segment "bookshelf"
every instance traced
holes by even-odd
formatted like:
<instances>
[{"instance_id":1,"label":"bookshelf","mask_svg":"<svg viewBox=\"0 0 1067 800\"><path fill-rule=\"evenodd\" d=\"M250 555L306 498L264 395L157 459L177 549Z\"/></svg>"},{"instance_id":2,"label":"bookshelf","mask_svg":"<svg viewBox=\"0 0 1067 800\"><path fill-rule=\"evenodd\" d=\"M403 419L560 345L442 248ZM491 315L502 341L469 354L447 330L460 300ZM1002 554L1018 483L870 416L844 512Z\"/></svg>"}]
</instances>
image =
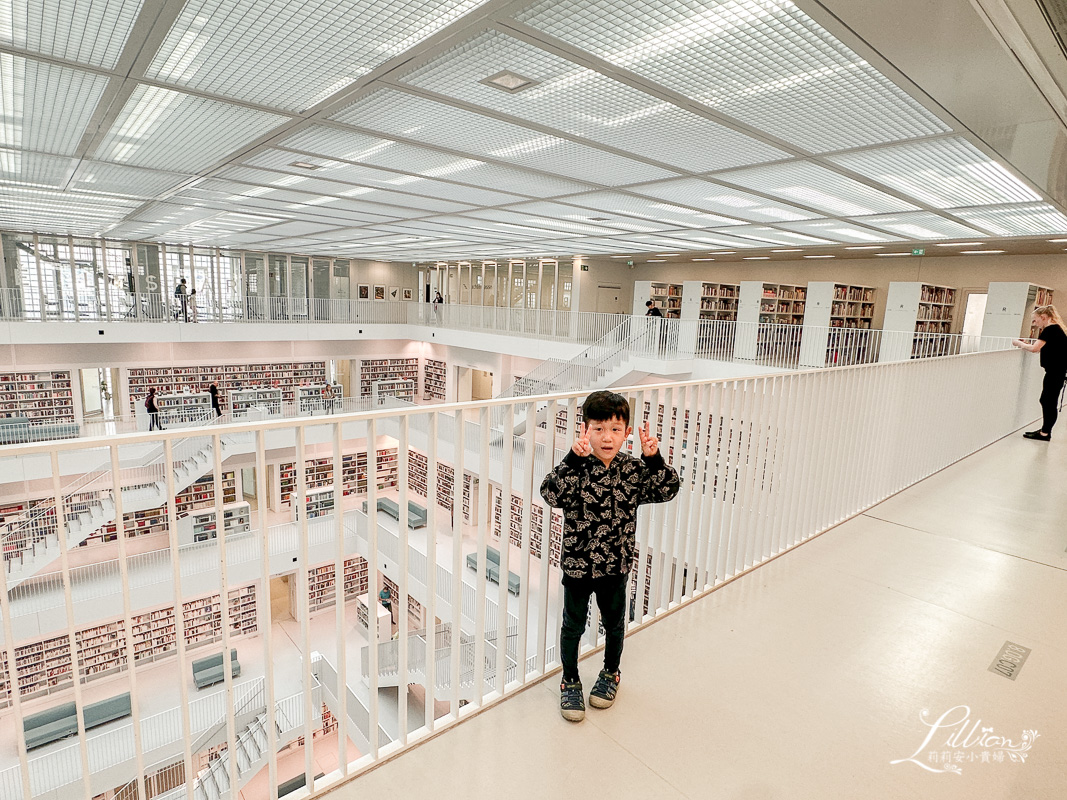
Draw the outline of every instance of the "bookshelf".
<instances>
[{"instance_id":1,"label":"bookshelf","mask_svg":"<svg viewBox=\"0 0 1067 800\"><path fill-rule=\"evenodd\" d=\"M229 396L231 409L234 416L241 416L247 413L248 409L256 406L266 408L268 413L275 414L280 412L282 401L282 388L250 388L231 391Z\"/></svg>"},{"instance_id":2,"label":"bookshelf","mask_svg":"<svg viewBox=\"0 0 1067 800\"><path fill-rule=\"evenodd\" d=\"M317 411L322 412L326 411L326 401L324 397L325 383L313 385L302 385L296 387L298 407L301 414L306 414L310 415Z\"/></svg>"},{"instance_id":3,"label":"bookshelf","mask_svg":"<svg viewBox=\"0 0 1067 800\"><path fill-rule=\"evenodd\" d=\"M681 328L679 346L685 352L693 352L704 357L732 358L734 345L734 327L731 323L737 321L740 284L703 281L686 281L683 285L683 293L681 319L694 321L698 324Z\"/></svg>"},{"instance_id":4,"label":"bookshelf","mask_svg":"<svg viewBox=\"0 0 1067 800\"><path fill-rule=\"evenodd\" d=\"M138 404L143 407L143 399L149 387L156 387L157 393L170 394L177 393L186 387L195 392L206 392L211 383L216 383L220 393L220 404L224 412L230 408L233 392L254 389L278 389L281 393L280 402L291 403L295 401L295 388L303 384L325 385L326 379L326 361L295 361L293 362L207 365L175 367L143 367L128 370L130 410L136 412Z\"/></svg>"},{"instance_id":5,"label":"bookshelf","mask_svg":"<svg viewBox=\"0 0 1067 800\"><path fill-rule=\"evenodd\" d=\"M419 358L383 358L379 359L364 359L360 361L360 397L370 397L372 393L372 386L375 381L398 381L409 380L414 383L416 394L419 377Z\"/></svg>"},{"instance_id":6,"label":"bookshelf","mask_svg":"<svg viewBox=\"0 0 1067 800\"><path fill-rule=\"evenodd\" d=\"M560 565L563 533L563 516L553 509L550 519L549 564L557 567ZM522 515L523 501L519 495L512 494L509 508L508 529L508 540L517 547L522 546ZM530 546L531 556L540 557L541 550L543 518L544 508L535 502L531 509L531 525ZM493 531L497 538L501 537L503 525L502 512L502 493L494 489L493 506Z\"/></svg>"},{"instance_id":7,"label":"bookshelf","mask_svg":"<svg viewBox=\"0 0 1067 800\"><path fill-rule=\"evenodd\" d=\"M206 392L183 392L175 394L156 394L156 403L163 424L168 425L186 423L212 417L211 395Z\"/></svg>"},{"instance_id":8,"label":"bookshelf","mask_svg":"<svg viewBox=\"0 0 1067 800\"><path fill-rule=\"evenodd\" d=\"M314 489L308 489L305 506L307 520L332 513L334 509L334 486L331 484ZM299 520L298 506L294 505L294 520Z\"/></svg>"},{"instance_id":9,"label":"bookshelf","mask_svg":"<svg viewBox=\"0 0 1067 800\"><path fill-rule=\"evenodd\" d=\"M423 380L423 400L446 401L446 388L447 366L445 361L426 359L424 363Z\"/></svg>"},{"instance_id":10,"label":"bookshelf","mask_svg":"<svg viewBox=\"0 0 1067 800\"><path fill-rule=\"evenodd\" d=\"M15 648L15 663L20 697L27 698L64 689L73 682L73 670L69 638L64 635L36 640ZM83 683L127 669L127 643L123 620L116 619L104 623L75 630L75 640ZM154 661L176 653L176 627L174 606L165 606L131 616L135 663ZM220 595L215 594L182 603L186 642L191 647L212 643L222 638ZM228 591L232 636L250 635L257 632L255 583ZM0 684L0 703L11 701L5 668Z\"/></svg>"},{"instance_id":11,"label":"bookshelf","mask_svg":"<svg viewBox=\"0 0 1067 800\"><path fill-rule=\"evenodd\" d=\"M879 361L894 361L943 355L950 353L951 343L950 336L957 293L955 288L917 282L890 282L879 357Z\"/></svg>"},{"instance_id":12,"label":"bookshelf","mask_svg":"<svg viewBox=\"0 0 1067 800\"><path fill-rule=\"evenodd\" d=\"M223 518L223 529L226 535L248 532L251 528L251 508L248 502L242 501L225 505L222 510ZM215 509L211 508L190 515L187 522L191 527L191 537L193 542L203 542L217 538L218 528Z\"/></svg>"},{"instance_id":13,"label":"bookshelf","mask_svg":"<svg viewBox=\"0 0 1067 800\"><path fill-rule=\"evenodd\" d=\"M983 321L982 336L1013 338L1036 338L1040 332L1031 323L1033 312L1036 307L1052 303L1053 292L1050 288L1024 282L990 282Z\"/></svg>"},{"instance_id":14,"label":"bookshelf","mask_svg":"<svg viewBox=\"0 0 1067 800\"><path fill-rule=\"evenodd\" d=\"M679 284L647 281L637 281L634 285L634 300L633 315L638 316L644 316L648 310L644 304L651 299L665 318L679 318L681 314L683 297L683 285Z\"/></svg>"},{"instance_id":15,"label":"bookshelf","mask_svg":"<svg viewBox=\"0 0 1067 800\"><path fill-rule=\"evenodd\" d=\"M305 460L305 476L307 488L310 496L311 490L332 484L333 480L333 464L331 458L316 458ZM284 505L291 505L293 496L297 490L297 482L294 462L280 464L278 471L279 477L279 491L278 495L280 503Z\"/></svg>"},{"instance_id":16,"label":"bookshelf","mask_svg":"<svg viewBox=\"0 0 1067 800\"><path fill-rule=\"evenodd\" d=\"M870 340L869 330L873 322L875 289L871 287L842 283L821 281L808 283L800 353L800 365L817 367L864 363Z\"/></svg>"},{"instance_id":17,"label":"bookshelf","mask_svg":"<svg viewBox=\"0 0 1067 800\"><path fill-rule=\"evenodd\" d=\"M410 402L415 402L418 382L408 379L390 379L386 380L376 380L371 383L371 393L373 405L380 405L382 398L393 397Z\"/></svg>"},{"instance_id":18,"label":"bookshelf","mask_svg":"<svg viewBox=\"0 0 1067 800\"><path fill-rule=\"evenodd\" d=\"M795 350L799 345L807 295L806 288L798 285L774 283L762 281L741 281L739 291L737 309L738 328L735 334L734 356L741 359L761 359L782 356Z\"/></svg>"},{"instance_id":19,"label":"bookshelf","mask_svg":"<svg viewBox=\"0 0 1067 800\"><path fill-rule=\"evenodd\" d=\"M0 416L16 416L29 418L30 422L46 422L50 424L75 421L71 375L70 371L46 371L0 372Z\"/></svg>"}]
</instances>

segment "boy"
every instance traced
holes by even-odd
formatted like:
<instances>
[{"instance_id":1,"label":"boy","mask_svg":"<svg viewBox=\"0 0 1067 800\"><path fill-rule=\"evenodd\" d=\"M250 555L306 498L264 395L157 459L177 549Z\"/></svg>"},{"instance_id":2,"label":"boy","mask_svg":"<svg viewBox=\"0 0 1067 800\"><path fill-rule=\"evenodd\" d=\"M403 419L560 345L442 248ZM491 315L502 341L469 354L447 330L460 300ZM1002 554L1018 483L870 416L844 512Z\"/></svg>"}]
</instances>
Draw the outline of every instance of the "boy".
<instances>
[{"instance_id":1,"label":"boy","mask_svg":"<svg viewBox=\"0 0 1067 800\"><path fill-rule=\"evenodd\" d=\"M680 485L678 474L665 462L658 449L658 439L650 434L647 421L640 433L642 459L619 451L632 432L629 403L623 396L606 390L591 393L582 405L583 431L561 463L545 477L540 490L545 502L565 512L561 565L564 602L560 640L563 674L561 686L561 716L570 721L581 721L586 714L577 662L580 640L586 626L589 597L595 594L606 634L604 666L590 693L589 703L598 709L612 706L621 678L619 668L627 619L629 572L634 562L637 507L643 503L666 502L677 496Z\"/></svg>"}]
</instances>

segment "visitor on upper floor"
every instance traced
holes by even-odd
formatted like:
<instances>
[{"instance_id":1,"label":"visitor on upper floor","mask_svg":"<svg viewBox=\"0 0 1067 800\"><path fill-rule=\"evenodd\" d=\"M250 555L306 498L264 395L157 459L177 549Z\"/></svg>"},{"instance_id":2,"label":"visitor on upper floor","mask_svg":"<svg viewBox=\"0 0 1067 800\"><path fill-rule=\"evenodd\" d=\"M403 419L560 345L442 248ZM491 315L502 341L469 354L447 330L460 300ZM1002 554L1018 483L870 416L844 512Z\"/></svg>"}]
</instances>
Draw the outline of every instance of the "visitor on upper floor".
<instances>
[{"instance_id":1,"label":"visitor on upper floor","mask_svg":"<svg viewBox=\"0 0 1067 800\"><path fill-rule=\"evenodd\" d=\"M145 407L148 413L150 422L149 431L156 430L163 430L159 420L159 411L156 402L156 391L154 387L148 389L148 394L145 401Z\"/></svg>"},{"instance_id":2,"label":"visitor on upper floor","mask_svg":"<svg viewBox=\"0 0 1067 800\"><path fill-rule=\"evenodd\" d=\"M176 287L174 294L177 305L175 312L175 318L188 322L188 290L186 278L182 277Z\"/></svg>"},{"instance_id":3,"label":"visitor on upper floor","mask_svg":"<svg viewBox=\"0 0 1067 800\"><path fill-rule=\"evenodd\" d=\"M1061 396L1067 376L1067 327L1054 305L1035 307L1032 322L1040 331L1038 338L1031 343L1017 338L1012 343L1015 347L1040 354L1040 365L1045 371L1039 402L1042 410L1042 426L1037 430L1025 432L1024 438L1047 442L1051 440L1051 431L1057 420Z\"/></svg>"},{"instance_id":4,"label":"visitor on upper floor","mask_svg":"<svg viewBox=\"0 0 1067 800\"><path fill-rule=\"evenodd\" d=\"M216 417L222 417L222 412L220 402L219 390L216 384L212 383L209 387L208 392L211 398L211 402L212 408L215 412Z\"/></svg>"},{"instance_id":5,"label":"visitor on upper floor","mask_svg":"<svg viewBox=\"0 0 1067 800\"><path fill-rule=\"evenodd\" d=\"M647 309L645 316L650 317L663 317L663 315L659 308L656 306L652 300L648 300L645 305Z\"/></svg>"}]
</instances>

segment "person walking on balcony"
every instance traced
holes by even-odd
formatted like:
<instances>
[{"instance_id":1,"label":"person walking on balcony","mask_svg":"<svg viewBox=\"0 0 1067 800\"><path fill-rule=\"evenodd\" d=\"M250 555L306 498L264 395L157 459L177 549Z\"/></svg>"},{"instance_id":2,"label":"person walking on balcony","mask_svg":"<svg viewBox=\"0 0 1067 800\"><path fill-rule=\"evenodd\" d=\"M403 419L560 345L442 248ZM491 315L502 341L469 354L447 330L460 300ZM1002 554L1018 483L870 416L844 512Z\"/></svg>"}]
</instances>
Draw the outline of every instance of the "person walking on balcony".
<instances>
[{"instance_id":1,"label":"person walking on balcony","mask_svg":"<svg viewBox=\"0 0 1067 800\"><path fill-rule=\"evenodd\" d=\"M209 387L208 392L210 396L212 408L216 417L222 417L222 412L220 402L219 390L216 384L212 383Z\"/></svg>"},{"instance_id":2,"label":"person walking on balcony","mask_svg":"<svg viewBox=\"0 0 1067 800\"><path fill-rule=\"evenodd\" d=\"M186 278L182 277L176 287L174 293L177 304L175 314L176 318L180 318L188 323L188 291Z\"/></svg>"},{"instance_id":3,"label":"person walking on balcony","mask_svg":"<svg viewBox=\"0 0 1067 800\"><path fill-rule=\"evenodd\" d=\"M333 413L335 395L333 386L328 382L324 387L322 392L323 406L324 413L328 415Z\"/></svg>"},{"instance_id":4,"label":"person walking on balcony","mask_svg":"<svg viewBox=\"0 0 1067 800\"><path fill-rule=\"evenodd\" d=\"M645 316L648 317L658 317L662 319L663 315L661 311L652 300L648 300L645 305L647 310Z\"/></svg>"},{"instance_id":5,"label":"person walking on balcony","mask_svg":"<svg viewBox=\"0 0 1067 800\"><path fill-rule=\"evenodd\" d=\"M1039 337L1032 343L1016 338L1012 343L1015 347L1040 354L1040 365L1045 371L1039 403L1042 409L1042 426L1037 430L1025 432L1024 438L1047 442L1051 440L1051 431L1057 420L1061 394L1067 377L1067 327L1054 305L1044 305L1034 309L1032 324L1040 329Z\"/></svg>"},{"instance_id":6,"label":"person walking on balcony","mask_svg":"<svg viewBox=\"0 0 1067 800\"><path fill-rule=\"evenodd\" d=\"M159 411L156 402L156 391L154 387L148 389L148 394L145 401L145 407L148 413L150 422L149 431L156 430L163 430L159 420Z\"/></svg>"},{"instance_id":7,"label":"person walking on balcony","mask_svg":"<svg viewBox=\"0 0 1067 800\"><path fill-rule=\"evenodd\" d=\"M621 679L620 664L627 620L630 572L635 562L637 509L642 504L667 502L676 496L681 485L677 472L664 461L657 438L649 432L648 422L640 429L641 459L620 451L632 432L629 403L621 394L596 390L582 403L583 431L561 463L546 476L540 487L541 496L551 507L563 509L564 519L561 560L563 597L560 655L563 666L560 709L565 720L578 722L585 718L585 706L578 666L579 643L586 626L590 596L595 595L606 634L604 665L589 695L590 706L608 709L614 702Z\"/></svg>"}]
</instances>

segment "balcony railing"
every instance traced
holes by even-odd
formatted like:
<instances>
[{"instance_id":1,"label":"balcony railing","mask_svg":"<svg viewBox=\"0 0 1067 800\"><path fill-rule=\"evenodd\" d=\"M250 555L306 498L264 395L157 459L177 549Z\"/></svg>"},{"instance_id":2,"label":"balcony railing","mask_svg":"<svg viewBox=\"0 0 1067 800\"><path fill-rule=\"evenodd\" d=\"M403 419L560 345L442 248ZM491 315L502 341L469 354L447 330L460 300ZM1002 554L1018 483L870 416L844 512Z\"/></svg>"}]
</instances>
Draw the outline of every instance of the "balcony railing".
<instances>
[{"instance_id":1,"label":"balcony railing","mask_svg":"<svg viewBox=\"0 0 1067 800\"><path fill-rule=\"evenodd\" d=\"M202 431L213 442L215 514L222 512L222 470L254 465L259 485L252 531L184 547L173 501L166 504L167 534L145 554L132 526L120 522L117 540L94 551L118 603L83 594L93 552L63 544L58 562L13 590L0 571L0 693L11 736L0 744L0 787L9 797L52 798L58 777L41 771L52 753L26 753L20 719L72 698L80 707L102 693L129 691L142 710L155 700L146 686L173 699L166 727L181 738L172 763L184 765L181 796L193 799L200 758L211 759L208 749L190 752L208 723L217 728L219 716L195 713L192 662L208 653L238 648L245 681L262 679L263 706L272 710L287 693L306 745L318 742L313 652L329 659L335 686L320 702L365 704L365 716L332 708L341 741L362 742L335 773L316 779L311 758L305 778L312 796L556 670L559 621L558 526L536 491L542 478L570 447L576 428L573 412L584 391L460 404L371 410L331 416L227 423ZM683 482L678 498L640 514L631 583L631 630L651 622L668 609L693 600L1033 420L1041 375L1035 360L1021 353L997 350L713 381L692 381L620 390L633 403L635 428L647 421ZM158 711L55 746L75 783L60 787L67 795L119 789L157 766ZM334 508L323 516L270 529L266 505L267 461L278 467L267 436L289 436L287 460L302 464L313 456L331 465ZM131 449L162 441L164 464L176 463L175 448L189 433L170 430L99 439L16 445L6 452L16 457L51 455L56 465L81 451L109 451L109 465L128 465ZM394 588L396 646L380 625L362 625L356 596L374 596L386 578ZM301 621L288 636L272 619L269 586L282 574L290 581L293 616ZM382 512L360 522L362 501L375 509L381 497L425 507L426 526L413 527ZM93 672L93 630L114 625L113 653L127 666L111 675ZM142 660L142 625L181 604L158 654ZM436 619L448 625L431 658L410 654L412 634ZM487 547L499 552L499 574L518 577L518 595L486 577ZM390 686L422 685L418 701L396 703L379 690L388 668ZM265 724L269 767L276 776L282 733ZM206 614L218 624L200 646L184 645ZM218 695L231 718L239 712L242 697L230 683ZM310 477L298 467L292 503L304 508ZM222 438L240 436L247 447L226 464ZM233 753L242 732L230 724L218 734ZM359 474L344 455L375 452ZM65 506L58 474L40 481ZM602 645L594 616L583 648ZM51 679L68 681L56 693L41 695L39 687ZM179 491L173 471L166 472L166 497ZM99 748L97 735L113 742L119 757ZM34 652L51 659L38 675ZM543 431L535 425L540 410L550 422ZM167 679L144 681L149 667ZM511 435L520 420L527 422L522 437ZM235 606L230 593L255 601ZM369 576L360 586L353 565ZM498 608L515 618L502 625ZM121 466L109 482L121 485Z\"/></svg>"}]
</instances>

